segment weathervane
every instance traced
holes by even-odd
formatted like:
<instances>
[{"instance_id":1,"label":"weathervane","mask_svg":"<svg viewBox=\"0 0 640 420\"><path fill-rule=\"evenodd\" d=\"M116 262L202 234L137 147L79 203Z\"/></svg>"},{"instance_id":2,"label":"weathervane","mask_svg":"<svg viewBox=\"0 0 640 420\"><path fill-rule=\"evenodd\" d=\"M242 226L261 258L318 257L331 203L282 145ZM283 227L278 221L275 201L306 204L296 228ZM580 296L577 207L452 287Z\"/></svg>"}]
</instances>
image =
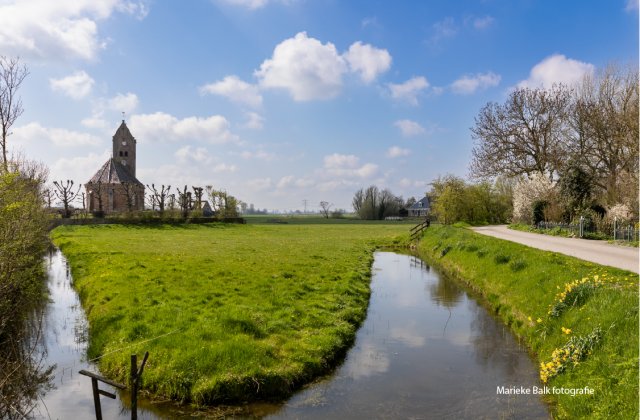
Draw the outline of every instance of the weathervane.
<instances>
[{"instance_id":1,"label":"weathervane","mask_svg":"<svg viewBox=\"0 0 640 420\"><path fill-rule=\"evenodd\" d=\"M122 119L124 123L125 120L125 111L122 111Z\"/></svg>"}]
</instances>

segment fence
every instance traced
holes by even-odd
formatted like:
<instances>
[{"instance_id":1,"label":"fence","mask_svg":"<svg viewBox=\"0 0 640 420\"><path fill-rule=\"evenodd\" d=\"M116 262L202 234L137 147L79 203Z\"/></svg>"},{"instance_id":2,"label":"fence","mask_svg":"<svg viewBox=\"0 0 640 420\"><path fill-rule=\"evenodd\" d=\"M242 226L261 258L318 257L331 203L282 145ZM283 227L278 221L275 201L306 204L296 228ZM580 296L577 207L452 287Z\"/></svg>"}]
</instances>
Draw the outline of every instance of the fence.
<instances>
[{"instance_id":1,"label":"fence","mask_svg":"<svg viewBox=\"0 0 640 420\"><path fill-rule=\"evenodd\" d=\"M631 242L640 240L640 230L635 226L631 224L618 222L617 219L610 223L603 222L597 223L581 217L578 223L567 224L563 223L543 222L538 222L537 228L544 230L558 229L572 233L576 237L584 238L605 239L625 241Z\"/></svg>"}]
</instances>

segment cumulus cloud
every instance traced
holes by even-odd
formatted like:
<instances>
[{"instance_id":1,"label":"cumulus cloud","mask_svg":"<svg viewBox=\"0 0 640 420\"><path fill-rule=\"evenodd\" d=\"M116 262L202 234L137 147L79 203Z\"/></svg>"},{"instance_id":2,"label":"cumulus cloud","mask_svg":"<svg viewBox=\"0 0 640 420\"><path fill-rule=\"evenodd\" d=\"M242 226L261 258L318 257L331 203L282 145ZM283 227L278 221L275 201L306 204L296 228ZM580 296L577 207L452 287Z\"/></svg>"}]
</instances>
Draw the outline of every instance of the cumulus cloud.
<instances>
[{"instance_id":1,"label":"cumulus cloud","mask_svg":"<svg viewBox=\"0 0 640 420\"><path fill-rule=\"evenodd\" d=\"M245 184L250 190L257 191L261 191L273 188L273 183L270 177L266 178L256 178L248 180Z\"/></svg>"},{"instance_id":2,"label":"cumulus cloud","mask_svg":"<svg viewBox=\"0 0 640 420\"><path fill-rule=\"evenodd\" d=\"M244 151L240 153L240 156L244 159L254 159L266 161L270 161L274 159L275 159L276 155L272 153L266 152L262 150L257 150L259 151Z\"/></svg>"},{"instance_id":3,"label":"cumulus cloud","mask_svg":"<svg viewBox=\"0 0 640 420\"><path fill-rule=\"evenodd\" d=\"M278 189L283 190L281 189L294 188L306 188L311 187L315 185L315 181L311 179L307 178L297 178L293 175L289 175L281 178L276 185Z\"/></svg>"},{"instance_id":4,"label":"cumulus cloud","mask_svg":"<svg viewBox=\"0 0 640 420\"><path fill-rule=\"evenodd\" d=\"M368 44L363 44L359 41L352 44L347 52L344 56L348 63L351 70L359 74L363 82L370 83L380 74L385 72L390 68L392 60L391 56L387 50L374 47Z\"/></svg>"},{"instance_id":5,"label":"cumulus cloud","mask_svg":"<svg viewBox=\"0 0 640 420\"><path fill-rule=\"evenodd\" d=\"M246 82L234 75L230 75L225 77L223 80L202 86L200 89L201 93L206 94L213 94L223 96L234 102L251 107L256 108L261 106L263 99L257 86Z\"/></svg>"},{"instance_id":6,"label":"cumulus cloud","mask_svg":"<svg viewBox=\"0 0 640 420\"><path fill-rule=\"evenodd\" d=\"M177 158L178 162L183 164L188 163L207 163L211 161L211 157L207 149L203 147L192 147L191 145L187 145L177 150L174 155Z\"/></svg>"},{"instance_id":7,"label":"cumulus cloud","mask_svg":"<svg viewBox=\"0 0 640 420\"><path fill-rule=\"evenodd\" d=\"M43 142L48 142L58 147L94 146L100 144L100 138L90 134L58 128L43 127L39 122L33 122L14 129L12 137L16 144L25 143L37 144Z\"/></svg>"},{"instance_id":8,"label":"cumulus cloud","mask_svg":"<svg viewBox=\"0 0 640 420\"><path fill-rule=\"evenodd\" d=\"M365 83L370 83L380 74L385 72L390 68L392 59L388 51L358 41L352 44L347 52L339 54L335 46L331 42L324 43L314 38L308 36L306 32L300 32L293 37L285 40L276 46L271 58L264 61L254 75L259 81L259 86L264 89L284 89L297 101L307 101L321 99L330 99L338 95L341 91L343 83L343 76L348 72L356 72Z\"/></svg>"},{"instance_id":9,"label":"cumulus cloud","mask_svg":"<svg viewBox=\"0 0 640 420\"><path fill-rule=\"evenodd\" d=\"M592 64L568 58L560 54L555 54L546 58L532 68L528 79L521 81L517 87L524 87L537 88L535 87L550 88L555 83L570 85L580 82L585 75L594 73L595 68Z\"/></svg>"},{"instance_id":10,"label":"cumulus cloud","mask_svg":"<svg viewBox=\"0 0 640 420\"><path fill-rule=\"evenodd\" d=\"M454 93L465 95L475 93L476 91L485 89L491 87L497 86L501 80L501 76L491 72L479 73L475 75L466 75L458 79L452 83L451 87Z\"/></svg>"},{"instance_id":11,"label":"cumulus cloud","mask_svg":"<svg viewBox=\"0 0 640 420\"><path fill-rule=\"evenodd\" d=\"M392 147L388 149L387 153L387 157L394 158L407 156L412 152L408 149L401 148L397 146L392 146Z\"/></svg>"},{"instance_id":12,"label":"cumulus cloud","mask_svg":"<svg viewBox=\"0 0 640 420\"><path fill-rule=\"evenodd\" d=\"M229 172L234 172L237 170L237 166L232 164L231 164L220 163L215 165L211 168L214 173Z\"/></svg>"},{"instance_id":13,"label":"cumulus cloud","mask_svg":"<svg viewBox=\"0 0 640 420\"><path fill-rule=\"evenodd\" d=\"M451 17L446 17L446 18L433 24L432 27L433 33L431 37L429 38L428 43L432 45L436 45L445 39L454 37L458 33L458 28L453 18Z\"/></svg>"},{"instance_id":14,"label":"cumulus cloud","mask_svg":"<svg viewBox=\"0 0 640 420\"><path fill-rule=\"evenodd\" d=\"M403 136L408 137L415 136L424 133L425 129L418 123L414 121L406 119L401 120L394 121L394 126L399 128Z\"/></svg>"},{"instance_id":15,"label":"cumulus cloud","mask_svg":"<svg viewBox=\"0 0 640 420\"><path fill-rule=\"evenodd\" d=\"M269 0L220 0L226 3L235 6L239 6L251 10L256 10L261 8L265 6L269 3Z\"/></svg>"},{"instance_id":16,"label":"cumulus cloud","mask_svg":"<svg viewBox=\"0 0 640 420\"><path fill-rule=\"evenodd\" d=\"M261 64L260 69L255 71L255 75L258 79L261 87L287 90L296 101L307 101L315 99L327 99L335 97L340 91L342 86L342 76L347 69L346 61L338 53L335 47L332 43L323 44L318 40L307 36L306 32L300 32L292 38L287 39L276 46L273 53L272 58L266 60Z\"/></svg>"},{"instance_id":17,"label":"cumulus cloud","mask_svg":"<svg viewBox=\"0 0 640 420\"><path fill-rule=\"evenodd\" d=\"M378 166L369 162L360 166L359 158L354 155L346 155L334 153L335 154L324 156L324 168L327 174L336 177L347 177L368 178L374 175L378 172Z\"/></svg>"},{"instance_id":18,"label":"cumulus cloud","mask_svg":"<svg viewBox=\"0 0 640 420\"><path fill-rule=\"evenodd\" d=\"M102 154L92 153L85 156L77 156L70 158L64 157L57 160L50 166L50 180L62 180L71 179L79 184L87 182L100 166L105 163L107 159L111 157L111 148L104 150Z\"/></svg>"},{"instance_id":19,"label":"cumulus cloud","mask_svg":"<svg viewBox=\"0 0 640 420\"><path fill-rule=\"evenodd\" d=\"M214 144L220 144L238 142L239 140L237 136L231 133L229 121L222 116L218 115L203 118L199 117L189 117L181 119L166 113L160 112L150 114L133 115L128 123L132 131L136 133L136 138L143 142L170 141L199 141Z\"/></svg>"},{"instance_id":20,"label":"cumulus cloud","mask_svg":"<svg viewBox=\"0 0 640 420\"><path fill-rule=\"evenodd\" d=\"M95 59L98 51L105 47L105 41L98 38L98 22L106 19L115 12L131 14L142 19L148 11L145 1L117 0L55 0L33 0L29 1L5 0L0 3L0 48L5 54L35 57L46 59L77 58L88 60Z\"/></svg>"},{"instance_id":21,"label":"cumulus cloud","mask_svg":"<svg viewBox=\"0 0 640 420\"><path fill-rule=\"evenodd\" d=\"M114 111L129 113L133 112L137 108L139 101L137 95L133 93L129 92L125 94L118 93L115 97L108 100L108 108Z\"/></svg>"},{"instance_id":22,"label":"cumulus cloud","mask_svg":"<svg viewBox=\"0 0 640 420\"><path fill-rule=\"evenodd\" d=\"M425 77L420 76L418 77L414 77L401 84L396 84L390 83L388 85L392 98L397 100L404 101L412 105L417 106L418 104L418 95L424 90L428 88L430 84Z\"/></svg>"},{"instance_id":23,"label":"cumulus cloud","mask_svg":"<svg viewBox=\"0 0 640 420\"><path fill-rule=\"evenodd\" d=\"M55 79L53 78L49 79L50 86L53 91L60 92L76 100L84 98L90 94L95 81L84 71L78 71L66 77L59 79Z\"/></svg>"}]
</instances>

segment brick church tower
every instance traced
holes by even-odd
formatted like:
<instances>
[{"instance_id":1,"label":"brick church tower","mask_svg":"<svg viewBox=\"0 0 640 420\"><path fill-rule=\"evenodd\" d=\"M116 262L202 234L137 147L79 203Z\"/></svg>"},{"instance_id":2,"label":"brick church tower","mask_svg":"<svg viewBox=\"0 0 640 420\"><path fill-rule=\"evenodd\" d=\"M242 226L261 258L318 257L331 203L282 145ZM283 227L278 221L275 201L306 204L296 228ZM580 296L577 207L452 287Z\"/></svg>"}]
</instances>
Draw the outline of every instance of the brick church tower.
<instances>
[{"instance_id":1,"label":"brick church tower","mask_svg":"<svg viewBox=\"0 0 640 420\"><path fill-rule=\"evenodd\" d=\"M88 211L107 214L117 212L144 210L144 186L136 177L136 146L137 142L123 120L112 138L112 156L94 175L85 186L88 199Z\"/></svg>"}]
</instances>

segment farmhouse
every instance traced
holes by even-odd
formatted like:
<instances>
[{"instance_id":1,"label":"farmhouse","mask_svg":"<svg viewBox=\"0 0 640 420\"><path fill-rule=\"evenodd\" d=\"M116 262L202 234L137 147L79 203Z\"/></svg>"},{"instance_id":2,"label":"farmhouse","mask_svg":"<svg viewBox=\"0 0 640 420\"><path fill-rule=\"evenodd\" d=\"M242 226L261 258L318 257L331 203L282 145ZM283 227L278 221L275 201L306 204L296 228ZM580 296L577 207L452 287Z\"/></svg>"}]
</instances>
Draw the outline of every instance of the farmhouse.
<instances>
[{"instance_id":1,"label":"farmhouse","mask_svg":"<svg viewBox=\"0 0 640 420\"><path fill-rule=\"evenodd\" d=\"M102 166L85 185L88 201L88 211L109 214L110 213L144 209L144 186L136 177L136 141L123 120L112 139L113 145L112 157L105 162Z\"/></svg>"},{"instance_id":2,"label":"farmhouse","mask_svg":"<svg viewBox=\"0 0 640 420\"><path fill-rule=\"evenodd\" d=\"M408 210L408 215L411 217L423 217L428 215L430 211L430 203L429 198L425 196L425 197L413 204Z\"/></svg>"}]
</instances>

